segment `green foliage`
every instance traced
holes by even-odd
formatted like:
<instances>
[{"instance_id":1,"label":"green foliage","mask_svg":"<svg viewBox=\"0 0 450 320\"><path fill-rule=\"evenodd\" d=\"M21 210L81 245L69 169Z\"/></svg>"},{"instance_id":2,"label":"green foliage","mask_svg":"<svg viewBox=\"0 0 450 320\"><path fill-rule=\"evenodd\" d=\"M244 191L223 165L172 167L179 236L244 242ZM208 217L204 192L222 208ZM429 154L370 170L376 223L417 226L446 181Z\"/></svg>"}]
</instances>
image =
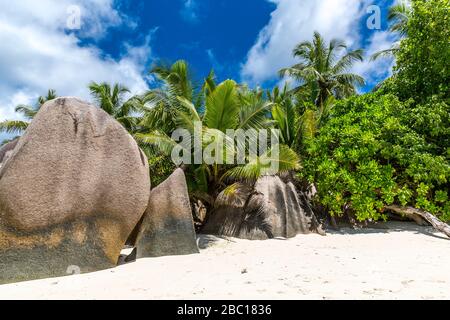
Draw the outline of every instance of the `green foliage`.
<instances>
[{"instance_id":1,"label":"green foliage","mask_svg":"<svg viewBox=\"0 0 450 320\"><path fill-rule=\"evenodd\" d=\"M389 9L388 16L388 20L391 24L389 30L392 32L396 32L403 36L407 35L408 31L408 23L411 13L411 9L408 4L408 0L401 0L395 4Z\"/></svg>"},{"instance_id":2,"label":"green foliage","mask_svg":"<svg viewBox=\"0 0 450 320\"><path fill-rule=\"evenodd\" d=\"M290 92L287 84L286 83L281 92L278 87L275 87L272 92L268 91L267 94L268 98L272 103L273 105L271 113L273 119L276 127L280 131L282 142L290 147L295 147L298 142L298 127L299 115L297 105Z\"/></svg>"},{"instance_id":3,"label":"green foliage","mask_svg":"<svg viewBox=\"0 0 450 320\"><path fill-rule=\"evenodd\" d=\"M266 153L253 159L246 158L246 164L236 165L222 161L231 158L237 160L238 151L246 150L257 141L258 135L257 129L272 128L273 122L268 118L275 103L265 100L261 90L251 90L244 86L240 86L232 80L227 80L219 84L215 83L213 71L209 74L199 92L194 91L190 94L184 94L182 88L193 88L192 84L180 86L178 79L192 83L189 78L173 75L173 67L169 67L165 73L159 77L164 83L158 90L159 99L150 99L148 109L143 115L142 130L134 135L142 147L151 150L155 150L169 157L177 144L171 137L174 128L185 129L193 135L196 122L200 124L203 152L213 151L214 163L183 164L184 168L189 179L189 188L192 194L200 195L205 200L212 199L232 182L242 180L253 181L268 171L267 164L268 160L277 161L280 172L299 169L299 156L285 145L280 147L279 158L275 159L272 149L268 148ZM237 130L256 129L249 131L248 143L238 143L234 149L235 140L226 134L228 129ZM192 158L195 152L192 145L184 145L180 151L187 152ZM155 118L163 114L167 114L165 118ZM154 89L148 95L154 94ZM161 112L154 112L160 108ZM172 84L173 79L177 80ZM151 154L147 155L152 158Z\"/></svg>"},{"instance_id":4,"label":"green foliage","mask_svg":"<svg viewBox=\"0 0 450 320\"><path fill-rule=\"evenodd\" d=\"M132 132L136 131L139 123L141 121L139 117L135 116L136 112L141 111L141 106L142 104L139 97L133 97L125 101L125 96L130 92L129 89L119 84L115 84L112 86L107 83L97 83L93 82L89 84L89 89L92 96L95 100L98 106L114 118L125 127L128 131Z\"/></svg>"},{"instance_id":5,"label":"green foliage","mask_svg":"<svg viewBox=\"0 0 450 320\"><path fill-rule=\"evenodd\" d=\"M20 105L16 106L15 111L23 116L23 117L29 121L17 120L7 120L0 122L0 132L3 132L11 134L16 134L20 135L22 133L26 130L28 126L30 121L34 118L44 103L51 100L57 98L55 90L49 89L46 96L40 96L37 100L36 104L33 106L24 105Z\"/></svg>"},{"instance_id":6,"label":"green foliage","mask_svg":"<svg viewBox=\"0 0 450 320\"><path fill-rule=\"evenodd\" d=\"M321 203L328 207L332 215L340 215L347 211L353 212L359 220L384 218L383 207L392 204L409 205L429 211L445 220L450 218L448 197L450 170L449 157L442 154L442 150L448 150L448 122L449 106L442 102L413 108L407 103L402 103L393 95L369 94L338 102L315 139L308 141L308 157L304 160L305 176L316 183ZM426 124L413 119L421 117L426 109L428 117L436 127L432 130L426 130ZM434 144L431 139L435 133L440 136L443 131L447 133L447 142L437 139Z\"/></svg>"},{"instance_id":7,"label":"green foliage","mask_svg":"<svg viewBox=\"0 0 450 320\"><path fill-rule=\"evenodd\" d=\"M236 127L238 122L239 106L237 96L237 92L236 83L231 80L226 80L217 87L208 97L206 103L206 110L204 120L207 127L220 130L224 132L228 129L232 129Z\"/></svg>"},{"instance_id":8,"label":"green foliage","mask_svg":"<svg viewBox=\"0 0 450 320\"><path fill-rule=\"evenodd\" d=\"M393 34L397 35L400 39L404 37L408 34L408 22L410 18L412 11L410 5L408 4L408 0L400 0L390 8L388 13L389 31ZM391 48L380 51L371 56L371 60L376 60L381 57L391 57L398 53L400 48L400 40L394 43Z\"/></svg>"},{"instance_id":9,"label":"green foliage","mask_svg":"<svg viewBox=\"0 0 450 320\"><path fill-rule=\"evenodd\" d=\"M333 216L350 212L360 220L386 219L384 208L392 204L421 208L434 214L444 221L450 221L450 99L449 94L450 20L448 0L411 0L411 5L399 2L389 10L390 29L399 39L391 48L376 54L372 57L395 54L396 64L393 76L376 87L377 93L355 96L357 86L364 85L364 79L350 72L354 63L362 60L363 50L349 50L344 42L334 39L328 43L316 32L311 40L299 44L292 50L299 63L280 71L280 75L293 77L299 86L291 91L286 85L281 91L278 87L266 92L227 80L217 85L214 71L210 72L200 85L195 85L187 62L180 60L171 65L156 64L149 73L158 81L158 85L142 95L125 100L129 90L119 85L90 83L90 89L99 106L117 120L134 136L149 159L152 185L156 186L167 178L175 168L170 156L173 149L180 145L170 137L175 129L183 128L193 134L196 123L200 123L202 135L201 148L212 147L216 163L183 164L190 193L211 206L219 192L226 189L225 195L232 196L242 191L243 181L251 183L266 173L268 160L277 162L280 172L300 169L299 155L294 150L301 152L304 168L297 174L316 185L319 200ZM269 145L265 154L245 159L245 164L223 164L219 160L255 145L257 140L255 132L236 150L218 141L223 138L230 143L227 129L262 129L279 128L281 141L279 156L274 154L275 146ZM46 97L40 97L35 106L19 106L15 109L27 120L32 120L44 102L56 98L55 92L50 90ZM0 132L21 133L28 127L28 121L5 121L0 123ZM193 157L192 145L182 147Z\"/></svg>"},{"instance_id":10,"label":"green foliage","mask_svg":"<svg viewBox=\"0 0 450 320\"><path fill-rule=\"evenodd\" d=\"M299 63L288 68L285 68L279 71L280 76L289 76L294 78L302 84L293 91L300 93L306 91L310 97L310 101L315 103L319 107L327 101L330 96L338 98L343 98L348 97L356 93L356 87L364 85L364 79L360 76L349 71L354 63L363 60L363 51L360 49L351 51L347 50L347 45L340 40L334 39L327 43L319 33L315 32L312 41L306 41L299 44L293 49L293 56L300 59Z\"/></svg>"},{"instance_id":11,"label":"green foliage","mask_svg":"<svg viewBox=\"0 0 450 320\"><path fill-rule=\"evenodd\" d=\"M169 157L162 154L153 154L148 160L151 180L151 184L152 188L154 188L164 181L173 173L176 168L175 166Z\"/></svg>"},{"instance_id":12,"label":"green foliage","mask_svg":"<svg viewBox=\"0 0 450 320\"><path fill-rule=\"evenodd\" d=\"M450 25L449 4L448 0L411 0L412 10L407 23L407 37L402 40L399 51L396 56L397 60L397 65L395 73L395 84L393 92L397 94L402 100L406 100L412 97L419 103L433 95L443 95L448 98L450 78L449 66L450 48Z\"/></svg>"},{"instance_id":13,"label":"green foliage","mask_svg":"<svg viewBox=\"0 0 450 320\"><path fill-rule=\"evenodd\" d=\"M450 136L449 77L448 66L450 30L447 0L412 0L410 8L402 3L390 9L391 30L405 37L388 52L395 52L397 59L393 77L384 82L377 94L368 94L343 101L338 101L325 118L315 137L307 140L307 151L304 156L305 176L316 183L321 203L328 207L331 214L338 215L351 211L360 220L385 218L384 209L386 205L395 204L420 208L433 213L445 221L450 221L450 204L449 199L450 181Z\"/></svg>"}]
</instances>

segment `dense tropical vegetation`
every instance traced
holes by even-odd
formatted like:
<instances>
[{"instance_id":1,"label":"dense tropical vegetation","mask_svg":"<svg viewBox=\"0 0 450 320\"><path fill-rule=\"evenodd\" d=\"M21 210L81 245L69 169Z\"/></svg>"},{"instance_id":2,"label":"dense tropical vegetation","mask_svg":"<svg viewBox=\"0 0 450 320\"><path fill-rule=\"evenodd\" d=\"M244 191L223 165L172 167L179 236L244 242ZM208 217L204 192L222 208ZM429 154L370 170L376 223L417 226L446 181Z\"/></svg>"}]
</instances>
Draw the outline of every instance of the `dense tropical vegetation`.
<instances>
[{"instance_id":1,"label":"dense tropical vegetation","mask_svg":"<svg viewBox=\"0 0 450 320\"><path fill-rule=\"evenodd\" d=\"M185 170L192 199L202 201L211 209L219 193L225 190L227 194L237 193L242 182L251 184L268 172L265 160L271 159L274 148L279 147L279 172L296 173L294 177L305 185L314 184L317 190L315 202L333 216L350 216L362 221L385 219L389 206L422 208L444 221L450 221L450 124L449 89L450 25L447 0L413 0L409 6L401 3L392 7L389 14L390 30L399 40L392 48L376 54L374 58L390 55L394 57L396 64L392 76L377 86L374 92L358 95L358 88L364 84L364 79L351 71L354 63L363 59L363 50L349 50L344 42L334 39L327 43L319 33L314 33L312 40L298 44L292 52L298 63L280 70L279 76L293 78L295 85L292 89L287 85L267 90L249 88L230 79L218 84L213 71L197 84L186 61L180 60L171 65L160 64L153 66L150 72L158 81L158 85L140 96L130 96L129 90L119 84L91 83L89 89L97 105L119 121L135 138L149 158L153 184L158 184L179 165ZM240 150L248 150L257 140L256 136L248 137L249 143L238 145L236 150L218 142L231 139L227 134L227 129L279 129L280 145L272 145L269 141L265 152L258 157L248 157L240 164L223 163L217 160L230 157L236 160ZM209 151L215 161L194 161L199 155L188 139L172 136L179 128L192 135L201 132L201 152ZM55 91L49 91L46 97L41 97L34 107L18 106L16 110L30 121L45 101L56 98ZM19 134L26 129L28 121L5 121L0 124L0 131ZM185 161L175 164L170 159L174 153L183 156Z\"/></svg>"},{"instance_id":2,"label":"dense tropical vegetation","mask_svg":"<svg viewBox=\"0 0 450 320\"><path fill-rule=\"evenodd\" d=\"M397 61L393 76L378 87L377 92L339 101L331 111L328 119L314 140L309 141L304 159L305 170L301 174L315 183L319 191L318 200L335 215L346 213L354 215L360 220L385 218L386 207L392 204L415 207L431 212L445 221L450 221L450 204L448 194L450 187L450 123L448 58L450 54L450 24L448 12L448 2L439 0L417 0L411 2L411 7L394 7L391 13L393 20L392 31L401 33L404 37L393 52Z\"/></svg>"}]
</instances>

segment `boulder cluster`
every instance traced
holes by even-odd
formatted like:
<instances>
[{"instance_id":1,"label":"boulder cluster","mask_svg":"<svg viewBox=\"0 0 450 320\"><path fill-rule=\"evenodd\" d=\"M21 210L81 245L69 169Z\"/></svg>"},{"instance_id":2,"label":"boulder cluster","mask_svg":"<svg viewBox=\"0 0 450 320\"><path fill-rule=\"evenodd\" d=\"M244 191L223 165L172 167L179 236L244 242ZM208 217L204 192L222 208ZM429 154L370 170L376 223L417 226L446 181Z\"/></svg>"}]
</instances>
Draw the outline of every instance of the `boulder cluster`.
<instances>
[{"instance_id":1,"label":"boulder cluster","mask_svg":"<svg viewBox=\"0 0 450 320\"><path fill-rule=\"evenodd\" d=\"M102 110L75 98L66 97L53 100L44 104L23 135L0 148L0 284L103 270L134 259L172 255L181 255L198 253L193 217L185 175L182 169L177 169L170 177L155 188L151 190L148 160L131 135L114 119ZM300 233L321 232L314 214L291 182L284 182L277 176L261 177L254 185L241 185L234 199L228 199L225 193L219 195L212 213L204 223L203 233L251 239L290 238ZM124 257L121 253L125 246L134 247L132 254Z\"/></svg>"},{"instance_id":2,"label":"boulder cluster","mask_svg":"<svg viewBox=\"0 0 450 320\"><path fill-rule=\"evenodd\" d=\"M188 254L198 252L184 173L180 169L158 188L151 190L147 158L127 131L104 111L74 98L61 98L46 102L21 138L3 146L0 153L0 284L35 279L66 275L76 270L84 273L116 266L125 243L134 229L138 231L137 243L138 257L146 257L164 255Z\"/></svg>"}]
</instances>

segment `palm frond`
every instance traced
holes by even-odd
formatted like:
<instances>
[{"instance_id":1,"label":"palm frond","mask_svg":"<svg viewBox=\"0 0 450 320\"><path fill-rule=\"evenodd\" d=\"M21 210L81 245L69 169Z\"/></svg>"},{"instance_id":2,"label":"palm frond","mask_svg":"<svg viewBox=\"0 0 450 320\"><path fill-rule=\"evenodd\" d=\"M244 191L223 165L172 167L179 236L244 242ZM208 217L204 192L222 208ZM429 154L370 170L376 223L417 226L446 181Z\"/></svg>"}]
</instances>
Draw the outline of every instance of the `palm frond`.
<instances>
[{"instance_id":1,"label":"palm frond","mask_svg":"<svg viewBox=\"0 0 450 320\"><path fill-rule=\"evenodd\" d=\"M7 121L0 122L0 132L2 132L10 134L19 134L26 130L29 124L29 123L25 121L15 120L5 120Z\"/></svg>"},{"instance_id":2,"label":"palm frond","mask_svg":"<svg viewBox=\"0 0 450 320\"><path fill-rule=\"evenodd\" d=\"M202 87L202 91L205 95L206 97L210 95L215 89L217 85L216 84L216 77L214 71L215 70L211 70L209 74L205 79Z\"/></svg>"},{"instance_id":3,"label":"palm frond","mask_svg":"<svg viewBox=\"0 0 450 320\"><path fill-rule=\"evenodd\" d=\"M408 21L409 21L412 10L406 1L402 0L399 3L393 6L389 9L388 16L388 20L391 24L390 29L391 32L398 32L401 36L405 36L407 33Z\"/></svg>"},{"instance_id":4,"label":"palm frond","mask_svg":"<svg viewBox=\"0 0 450 320\"><path fill-rule=\"evenodd\" d=\"M249 160L247 164L235 167L229 170L224 174L223 179L230 179L236 181L244 181L253 182L265 175L272 175L289 171L300 169L300 161L298 155L290 148L284 145L277 145L268 150L265 154L262 155Z\"/></svg>"},{"instance_id":5,"label":"palm frond","mask_svg":"<svg viewBox=\"0 0 450 320\"><path fill-rule=\"evenodd\" d=\"M343 73L345 74L340 74L336 76L336 81L340 84L350 87L349 85L365 86L365 82L364 78L356 74L348 73Z\"/></svg>"},{"instance_id":6,"label":"palm frond","mask_svg":"<svg viewBox=\"0 0 450 320\"><path fill-rule=\"evenodd\" d=\"M267 116L274 104L271 102L267 102L263 100L255 100L257 101L252 101L249 105L241 106L239 114L240 121L239 122L238 128L245 130L250 129L264 129L268 127L270 123Z\"/></svg>"},{"instance_id":7,"label":"palm frond","mask_svg":"<svg viewBox=\"0 0 450 320\"><path fill-rule=\"evenodd\" d=\"M51 89L49 89L46 96L40 96L38 99L37 108L35 109L39 110L40 107L46 102L57 98L57 95L55 90Z\"/></svg>"},{"instance_id":8,"label":"palm frond","mask_svg":"<svg viewBox=\"0 0 450 320\"><path fill-rule=\"evenodd\" d=\"M175 110L176 116L175 122L178 128L183 128L188 130L192 133L195 129L195 124L196 122L201 124L201 119L195 107L191 102L186 99L182 97L178 97L179 103L180 103L179 107Z\"/></svg>"},{"instance_id":9,"label":"palm frond","mask_svg":"<svg viewBox=\"0 0 450 320\"><path fill-rule=\"evenodd\" d=\"M154 132L143 134L145 133L135 133L134 137L138 143L138 144L156 147L161 153L167 156L170 156L174 147L180 145L170 137L164 133L159 131L154 131Z\"/></svg>"},{"instance_id":10,"label":"palm frond","mask_svg":"<svg viewBox=\"0 0 450 320\"><path fill-rule=\"evenodd\" d=\"M204 158L203 160L206 164L210 165L217 164L224 164L228 162L234 163L234 158L236 153L235 142L232 137L229 136L224 132L220 130L204 127L202 134L202 141ZM204 156L209 154L211 156L207 160Z\"/></svg>"},{"instance_id":11,"label":"palm frond","mask_svg":"<svg viewBox=\"0 0 450 320\"><path fill-rule=\"evenodd\" d=\"M372 61L374 61L381 58L389 58L395 55L400 49L398 43L396 44L394 44L391 48L379 51L372 55L370 59Z\"/></svg>"},{"instance_id":12,"label":"palm frond","mask_svg":"<svg viewBox=\"0 0 450 320\"><path fill-rule=\"evenodd\" d=\"M38 111L38 109L25 105L19 105L15 107L15 112L23 114L25 118L26 118L29 120L33 119L37 113Z\"/></svg>"},{"instance_id":13,"label":"palm frond","mask_svg":"<svg viewBox=\"0 0 450 320\"><path fill-rule=\"evenodd\" d=\"M206 110L204 118L204 121L207 127L220 130L224 132L228 129L235 129L238 123L239 108L236 89L236 83L231 80L227 80L218 85L217 88L207 97L206 104Z\"/></svg>"},{"instance_id":14,"label":"palm frond","mask_svg":"<svg viewBox=\"0 0 450 320\"><path fill-rule=\"evenodd\" d=\"M347 72L356 61L362 61L364 52L360 49L352 51L347 51L347 45L342 41L333 38L327 45L324 39L318 32L314 32L312 41L303 42L297 45L293 52L294 57L300 58L300 62L290 67L281 69L279 72L280 77L290 76L299 82L296 88L292 89L291 93L297 96L304 96L298 100L305 100L305 97L310 97L306 100L313 101L319 108L329 96L335 93L346 93L355 91L354 86L362 83L362 78L356 75L351 79ZM346 50L343 55L339 54L342 50ZM346 79L351 81L344 83ZM341 56L337 63L336 61Z\"/></svg>"},{"instance_id":15,"label":"palm frond","mask_svg":"<svg viewBox=\"0 0 450 320\"><path fill-rule=\"evenodd\" d=\"M359 61L363 61L363 55L364 51L362 49L358 49L347 53L338 61L332 69L332 72L337 74L340 73L344 72L350 68L355 62Z\"/></svg>"},{"instance_id":16,"label":"palm frond","mask_svg":"<svg viewBox=\"0 0 450 320\"><path fill-rule=\"evenodd\" d=\"M314 137L317 130L317 116L316 114L313 110L309 109L305 111L300 120L300 124L299 129L300 130L301 138L305 141Z\"/></svg>"},{"instance_id":17,"label":"palm frond","mask_svg":"<svg viewBox=\"0 0 450 320\"><path fill-rule=\"evenodd\" d=\"M292 146L296 139L295 126L296 128L296 115L294 109L294 105L289 98L274 105L271 111L272 116L278 129L280 130L281 134L282 142L288 146Z\"/></svg>"},{"instance_id":18,"label":"palm frond","mask_svg":"<svg viewBox=\"0 0 450 320\"><path fill-rule=\"evenodd\" d=\"M223 190L217 197L215 203L216 208L223 206L231 206L237 208L243 208L245 205L249 197L253 190L251 186L245 183L237 182L230 185Z\"/></svg>"}]
</instances>

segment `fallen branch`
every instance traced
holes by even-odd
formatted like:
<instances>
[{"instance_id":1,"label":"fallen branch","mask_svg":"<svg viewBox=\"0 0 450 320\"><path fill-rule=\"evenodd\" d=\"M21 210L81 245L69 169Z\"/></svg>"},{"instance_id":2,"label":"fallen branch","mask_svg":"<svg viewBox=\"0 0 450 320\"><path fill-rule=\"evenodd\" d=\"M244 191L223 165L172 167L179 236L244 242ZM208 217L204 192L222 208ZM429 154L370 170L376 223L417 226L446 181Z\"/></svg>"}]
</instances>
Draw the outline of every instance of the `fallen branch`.
<instances>
[{"instance_id":1,"label":"fallen branch","mask_svg":"<svg viewBox=\"0 0 450 320\"><path fill-rule=\"evenodd\" d=\"M403 221L408 220L414 221L417 225L422 226L428 226L431 224L428 222L420 216L416 214L413 214L409 212L399 210L398 212L394 212L396 211L391 208L387 208L390 209L392 215L396 215L397 217Z\"/></svg>"},{"instance_id":2,"label":"fallen branch","mask_svg":"<svg viewBox=\"0 0 450 320\"><path fill-rule=\"evenodd\" d=\"M387 206L386 209L390 210L396 213L399 213L408 217L409 217L417 222L418 217L422 218L429 222L434 228L440 232L444 233L446 236L450 238L450 226L440 220L432 214L423 210L410 207L402 207L393 205L391 206Z\"/></svg>"}]
</instances>

